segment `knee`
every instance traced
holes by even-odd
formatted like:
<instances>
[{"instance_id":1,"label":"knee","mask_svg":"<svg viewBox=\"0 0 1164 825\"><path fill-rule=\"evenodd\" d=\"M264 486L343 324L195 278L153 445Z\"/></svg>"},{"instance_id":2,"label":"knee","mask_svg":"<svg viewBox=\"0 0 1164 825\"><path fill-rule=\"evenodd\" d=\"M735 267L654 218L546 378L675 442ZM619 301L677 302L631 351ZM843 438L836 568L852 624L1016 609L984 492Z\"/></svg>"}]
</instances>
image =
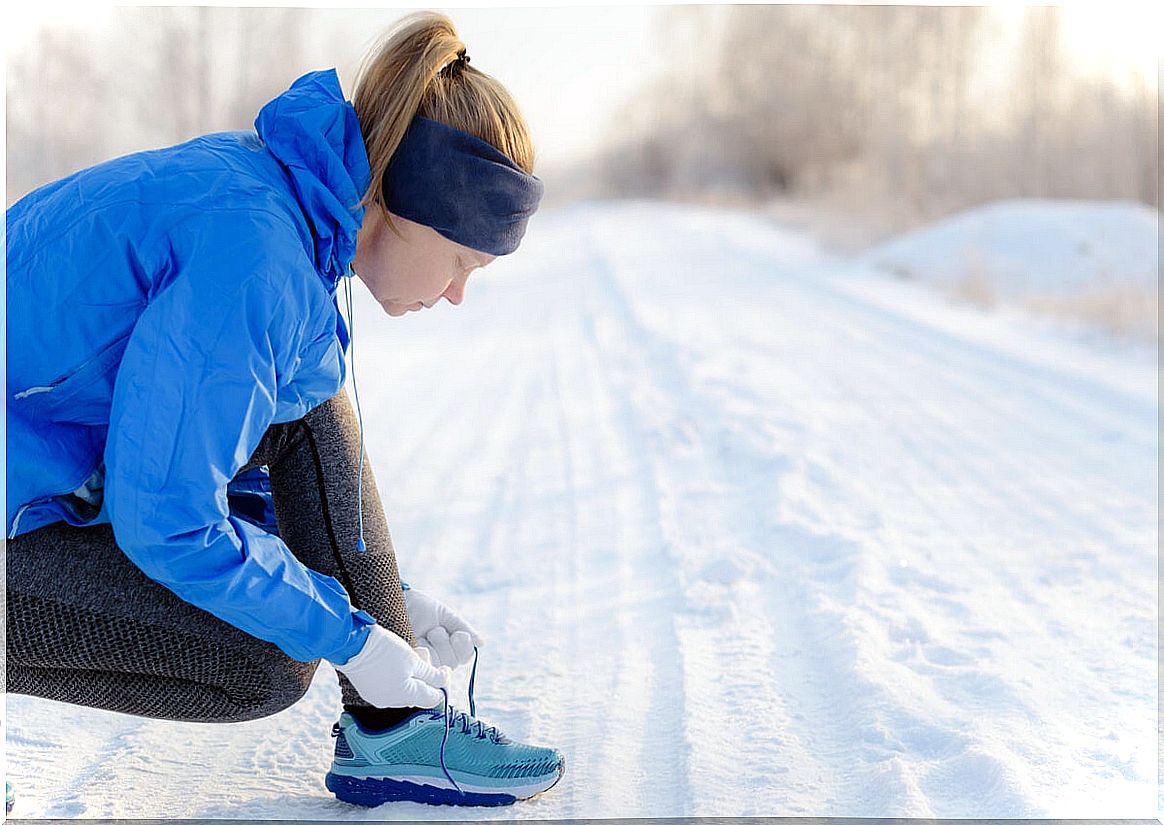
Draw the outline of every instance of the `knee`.
<instances>
[{"instance_id":1,"label":"knee","mask_svg":"<svg viewBox=\"0 0 1164 825\"><path fill-rule=\"evenodd\" d=\"M284 657L272 671L272 703L277 705L277 710L282 710L299 701L309 689L320 660L304 662Z\"/></svg>"},{"instance_id":2,"label":"knee","mask_svg":"<svg viewBox=\"0 0 1164 825\"><path fill-rule=\"evenodd\" d=\"M230 721L244 721L270 716L287 709L299 701L310 687L320 660L308 662L297 661L281 654L264 663L263 672L265 686L252 693L253 701L239 708L239 715Z\"/></svg>"}]
</instances>

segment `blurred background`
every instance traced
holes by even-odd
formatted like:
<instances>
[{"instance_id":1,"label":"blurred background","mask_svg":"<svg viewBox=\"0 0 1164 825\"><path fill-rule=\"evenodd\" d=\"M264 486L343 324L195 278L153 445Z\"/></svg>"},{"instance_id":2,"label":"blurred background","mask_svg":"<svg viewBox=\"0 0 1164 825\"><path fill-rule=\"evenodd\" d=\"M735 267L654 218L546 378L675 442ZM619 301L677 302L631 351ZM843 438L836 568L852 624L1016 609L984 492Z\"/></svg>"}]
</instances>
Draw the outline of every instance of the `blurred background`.
<instances>
[{"instance_id":1,"label":"blurred background","mask_svg":"<svg viewBox=\"0 0 1164 825\"><path fill-rule=\"evenodd\" d=\"M548 207L586 198L658 198L754 208L806 231L832 251L855 254L904 231L989 202L1013 198L1121 201L1158 210L1159 204L1158 6L1078 3L1062 6L719 5L449 9L476 65L506 83L524 109L535 136ZM356 9L192 7L110 7L97 4L49 4L6 13L7 205L42 183L116 155L175 143L208 131L249 128L260 106L307 70L335 66L349 94L361 56L385 29L412 8ZM1032 296L1024 303L1040 311L1080 318L1115 334L1158 341L1156 277L1151 273L1113 273L1118 284L1099 297ZM955 294L984 306L1013 289L992 285L979 269L953 276ZM891 261L897 275L910 275L910 267Z\"/></svg>"},{"instance_id":2,"label":"blurred background","mask_svg":"<svg viewBox=\"0 0 1164 825\"><path fill-rule=\"evenodd\" d=\"M1128 198L1158 207L1157 39L1162 15L1144 5L1081 4L1065 6L1014 6L708 5L620 7L617 15L601 7L448 10L480 67L509 85L534 127L551 196L560 201L591 195L718 198L754 201L781 195L824 195L894 211L885 221L917 220L1003 196ZM413 9L341 10L294 8L165 7L107 8L95 4L34 9L10 22L7 59L8 203L36 185L111 156L177 142L208 131L249 128L259 107L305 70L335 65L349 89L361 55L394 20Z\"/></svg>"}]
</instances>

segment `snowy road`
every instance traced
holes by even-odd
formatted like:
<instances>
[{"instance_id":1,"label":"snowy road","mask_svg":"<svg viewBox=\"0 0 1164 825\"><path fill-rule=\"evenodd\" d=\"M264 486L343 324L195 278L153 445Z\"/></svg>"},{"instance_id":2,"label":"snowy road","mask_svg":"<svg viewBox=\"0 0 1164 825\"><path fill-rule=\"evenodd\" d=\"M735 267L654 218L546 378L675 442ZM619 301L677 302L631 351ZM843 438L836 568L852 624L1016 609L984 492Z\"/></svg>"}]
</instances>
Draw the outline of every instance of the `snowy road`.
<instances>
[{"instance_id":1,"label":"snowy road","mask_svg":"<svg viewBox=\"0 0 1164 825\"><path fill-rule=\"evenodd\" d=\"M476 690L479 715L516 738L560 748L569 764L562 784L535 800L495 812L395 804L368 811L339 804L322 787L340 693L325 665L304 701L274 718L230 726L162 723L8 696L7 759L21 817L136 817L482 819L735 815L1059 817L1156 815L1158 405L1155 362L1140 354L1089 350L1015 319L953 307L912 286L847 270L803 239L746 214L642 203L580 205L538 215L521 252L473 276L465 304L391 321L358 288L355 365L370 454L406 579L458 606L485 634Z\"/></svg>"}]
</instances>

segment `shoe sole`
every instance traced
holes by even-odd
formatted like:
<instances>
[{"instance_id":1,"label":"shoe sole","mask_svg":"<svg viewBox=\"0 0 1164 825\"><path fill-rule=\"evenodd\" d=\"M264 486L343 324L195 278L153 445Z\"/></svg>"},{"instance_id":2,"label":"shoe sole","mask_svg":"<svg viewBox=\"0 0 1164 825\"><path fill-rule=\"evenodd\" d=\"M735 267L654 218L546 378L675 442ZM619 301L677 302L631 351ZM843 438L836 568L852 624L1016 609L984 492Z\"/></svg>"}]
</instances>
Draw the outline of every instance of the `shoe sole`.
<instances>
[{"instance_id":1,"label":"shoe sole","mask_svg":"<svg viewBox=\"0 0 1164 825\"><path fill-rule=\"evenodd\" d=\"M370 778L352 777L329 772L325 779L326 786L339 800L371 808L392 801L410 801L433 805L472 806L495 806L510 805L520 800L529 799L554 787L564 774L565 764L563 760L556 774L548 784L520 797L504 793L459 792L455 789L386 778Z\"/></svg>"}]
</instances>

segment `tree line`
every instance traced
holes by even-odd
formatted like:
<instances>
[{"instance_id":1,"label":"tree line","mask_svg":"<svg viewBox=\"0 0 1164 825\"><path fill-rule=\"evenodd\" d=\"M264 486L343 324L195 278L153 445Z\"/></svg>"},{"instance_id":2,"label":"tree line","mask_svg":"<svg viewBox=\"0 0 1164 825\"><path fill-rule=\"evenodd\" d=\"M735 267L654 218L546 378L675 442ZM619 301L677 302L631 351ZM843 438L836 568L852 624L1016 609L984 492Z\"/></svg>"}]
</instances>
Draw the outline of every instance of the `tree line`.
<instances>
[{"instance_id":1,"label":"tree line","mask_svg":"<svg viewBox=\"0 0 1164 825\"><path fill-rule=\"evenodd\" d=\"M690 6L673 8L659 44L674 69L655 79L624 107L601 158L582 169L572 183L592 196L694 196L723 194L762 199L789 193L842 191L924 215L936 215L1002 197L1133 199L1159 208L1158 101L1156 83L1139 77L1129 89L1075 72L1063 44L1060 8L1026 7L1014 31L1001 28L988 7L924 6L744 5L724 7Z\"/></svg>"},{"instance_id":2,"label":"tree line","mask_svg":"<svg viewBox=\"0 0 1164 825\"><path fill-rule=\"evenodd\" d=\"M305 28L311 10L298 8L186 7L123 7L113 10L109 36L98 37L78 28L42 29L34 42L8 59L6 93L7 159L6 201L8 205L31 189L85 167L128 152L171 145L208 132L250 128L260 106L286 88L288 69L303 62Z\"/></svg>"}]
</instances>

